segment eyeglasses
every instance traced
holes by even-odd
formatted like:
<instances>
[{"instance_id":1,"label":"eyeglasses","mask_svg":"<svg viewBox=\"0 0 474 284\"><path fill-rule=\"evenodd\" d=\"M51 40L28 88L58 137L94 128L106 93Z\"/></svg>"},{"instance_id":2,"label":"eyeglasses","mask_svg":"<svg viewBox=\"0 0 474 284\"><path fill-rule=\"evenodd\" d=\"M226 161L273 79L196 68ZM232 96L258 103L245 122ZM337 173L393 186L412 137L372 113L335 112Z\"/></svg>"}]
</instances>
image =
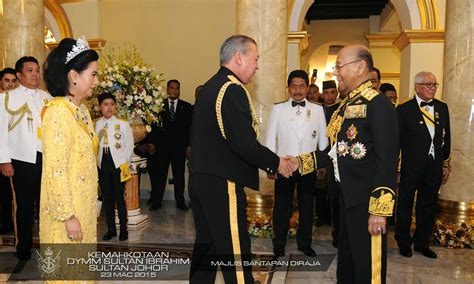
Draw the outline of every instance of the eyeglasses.
<instances>
[{"instance_id":1,"label":"eyeglasses","mask_svg":"<svg viewBox=\"0 0 474 284\"><path fill-rule=\"evenodd\" d=\"M438 88L439 87L439 83L435 82L436 83L417 83L417 85L422 85L430 89Z\"/></svg>"},{"instance_id":2,"label":"eyeglasses","mask_svg":"<svg viewBox=\"0 0 474 284\"><path fill-rule=\"evenodd\" d=\"M358 59L358 60L353 61L342 64L337 64L333 67L333 71L338 70L338 71L344 67L345 66L349 64L356 63L354 62L362 61L362 59Z\"/></svg>"}]
</instances>

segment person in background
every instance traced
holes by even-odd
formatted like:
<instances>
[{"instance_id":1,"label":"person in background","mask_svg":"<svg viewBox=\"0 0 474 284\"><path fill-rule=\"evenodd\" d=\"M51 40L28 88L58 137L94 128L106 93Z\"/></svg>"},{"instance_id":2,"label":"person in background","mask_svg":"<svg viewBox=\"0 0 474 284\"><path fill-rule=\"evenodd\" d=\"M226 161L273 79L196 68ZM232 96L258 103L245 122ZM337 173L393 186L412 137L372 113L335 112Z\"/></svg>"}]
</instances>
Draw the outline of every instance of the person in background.
<instances>
[{"instance_id":1,"label":"person in background","mask_svg":"<svg viewBox=\"0 0 474 284\"><path fill-rule=\"evenodd\" d=\"M99 184L102 192L108 230L103 237L105 241L109 240L116 236L115 215L114 206L116 203L120 225L120 231L119 240L123 241L128 239L127 223L127 210L124 195L126 181L131 178L129 167L129 163L131 159L134 147L133 135L131 127L127 120L120 119L115 116L116 108L116 97L109 93L103 93L98 96L99 109L103 116L95 122L95 128L100 144L97 162L99 169Z\"/></svg>"},{"instance_id":2,"label":"person in background","mask_svg":"<svg viewBox=\"0 0 474 284\"><path fill-rule=\"evenodd\" d=\"M374 67L372 71L370 73L370 77L369 77L371 82L374 89L379 90L381 83L381 74L379 69L375 67Z\"/></svg>"},{"instance_id":3,"label":"person in background","mask_svg":"<svg viewBox=\"0 0 474 284\"><path fill-rule=\"evenodd\" d=\"M429 248L429 241L432 236L436 213L436 206L439 190L442 183L448 180L451 170L451 159L450 154L451 144L449 111L447 104L434 98L439 85L433 73L423 71L415 75L415 96L397 107L399 122L401 157L401 170L396 220L396 229L395 238L399 247L399 253L407 258L412 256L411 247L414 243L414 250L429 258L437 258L437 254ZM415 208L416 220L416 229L412 238L410 231L415 194L416 192L416 204Z\"/></svg>"},{"instance_id":4,"label":"person in background","mask_svg":"<svg viewBox=\"0 0 474 284\"><path fill-rule=\"evenodd\" d=\"M319 92L319 88L318 86L314 84L310 84L309 87L309 91L307 97L308 100L315 103L322 103L321 93Z\"/></svg>"},{"instance_id":5,"label":"person in background","mask_svg":"<svg viewBox=\"0 0 474 284\"><path fill-rule=\"evenodd\" d=\"M4 92L12 90L18 87L18 79L16 75L16 71L12 68L7 67L3 69L0 73L1 87L1 91Z\"/></svg>"},{"instance_id":6,"label":"person in background","mask_svg":"<svg viewBox=\"0 0 474 284\"><path fill-rule=\"evenodd\" d=\"M388 83L383 83L380 87L380 91L390 99L391 101L395 106L396 107L398 103L398 97L397 92L395 88L392 84Z\"/></svg>"},{"instance_id":7,"label":"person in background","mask_svg":"<svg viewBox=\"0 0 474 284\"><path fill-rule=\"evenodd\" d=\"M0 93L0 169L3 175L11 179L13 186L15 242L17 259L28 261L31 256L33 223L35 210L39 212L43 151L42 143L40 139L42 123L40 115L42 107L52 98L49 93L39 89L41 79L40 67L36 58L29 56L24 56L17 60L15 67L20 83L19 87L4 93Z\"/></svg>"}]
</instances>

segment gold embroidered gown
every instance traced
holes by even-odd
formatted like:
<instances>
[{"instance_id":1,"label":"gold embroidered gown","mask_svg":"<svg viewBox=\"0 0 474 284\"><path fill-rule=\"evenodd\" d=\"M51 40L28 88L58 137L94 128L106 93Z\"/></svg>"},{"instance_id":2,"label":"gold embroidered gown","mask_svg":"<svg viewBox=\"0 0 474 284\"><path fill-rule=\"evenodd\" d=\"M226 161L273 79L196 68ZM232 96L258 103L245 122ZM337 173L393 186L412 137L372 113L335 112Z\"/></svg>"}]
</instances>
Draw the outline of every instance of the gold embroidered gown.
<instances>
[{"instance_id":1,"label":"gold embroidered gown","mask_svg":"<svg viewBox=\"0 0 474 284\"><path fill-rule=\"evenodd\" d=\"M41 186L40 213L40 235L41 251L45 248L45 244L66 244L79 243L69 240L64 221L73 216L79 219L83 235L83 244L95 244L97 240L97 202L98 176L96 162L96 149L98 142L89 113L84 105L77 107L65 98L56 98L43 109L42 117L43 167Z\"/></svg>"}]
</instances>

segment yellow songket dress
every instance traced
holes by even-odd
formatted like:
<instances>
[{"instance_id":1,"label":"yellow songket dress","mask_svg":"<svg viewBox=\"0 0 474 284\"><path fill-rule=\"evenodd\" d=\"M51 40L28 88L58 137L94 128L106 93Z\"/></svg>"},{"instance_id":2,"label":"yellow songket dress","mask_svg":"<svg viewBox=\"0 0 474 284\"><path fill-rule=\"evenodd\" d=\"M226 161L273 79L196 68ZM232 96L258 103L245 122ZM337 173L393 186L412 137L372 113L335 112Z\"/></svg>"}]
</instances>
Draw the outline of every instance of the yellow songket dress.
<instances>
[{"instance_id":1,"label":"yellow songket dress","mask_svg":"<svg viewBox=\"0 0 474 284\"><path fill-rule=\"evenodd\" d=\"M86 106L82 105L78 107L66 98L56 98L45 106L42 113L42 129L41 133L43 146L43 167L41 185L40 214L40 229L39 234L42 252L46 251L46 244L69 244L68 246L58 247L53 256L57 254L58 250L62 251L62 260L66 259L71 248L80 250L81 245L71 246L70 244L78 244L78 242L70 240L66 230L64 221L74 216L80 221L83 237L81 244L97 244L97 203L98 175L96 162L98 142L89 113Z\"/></svg>"}]
</instances>

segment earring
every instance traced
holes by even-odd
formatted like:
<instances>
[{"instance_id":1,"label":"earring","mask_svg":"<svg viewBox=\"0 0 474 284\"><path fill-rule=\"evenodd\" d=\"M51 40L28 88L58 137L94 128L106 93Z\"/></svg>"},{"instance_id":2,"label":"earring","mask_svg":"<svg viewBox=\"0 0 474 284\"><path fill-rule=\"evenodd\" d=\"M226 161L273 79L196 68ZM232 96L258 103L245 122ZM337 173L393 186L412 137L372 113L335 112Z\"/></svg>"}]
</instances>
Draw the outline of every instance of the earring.
<instances>
[{"instance_id":1,"label":"earring","mask_svg":"<svg viewBox=\"0 0 474 284\"><path fill-rule=\"evenodd\" d=\"M73 85L77 85L77 81L76 83L74 80Z\"/></svg>"}]
</instances>

